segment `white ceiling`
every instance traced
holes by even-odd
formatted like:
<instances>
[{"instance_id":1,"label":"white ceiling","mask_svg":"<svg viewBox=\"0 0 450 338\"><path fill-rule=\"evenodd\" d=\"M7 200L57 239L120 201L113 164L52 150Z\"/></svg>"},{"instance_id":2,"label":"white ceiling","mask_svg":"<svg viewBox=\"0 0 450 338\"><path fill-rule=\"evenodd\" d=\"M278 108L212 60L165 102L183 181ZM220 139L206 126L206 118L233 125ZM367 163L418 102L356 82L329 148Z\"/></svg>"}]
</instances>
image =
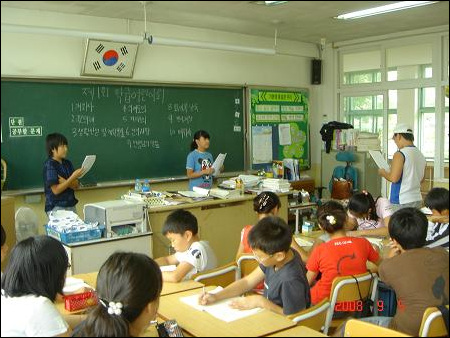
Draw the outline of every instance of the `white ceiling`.
<instances>
[{"instance_id":1,"label":"white ceiling","mask_svg":"<svg viewBox=\"0 0 450 338\"><path fill-rule=\"evenodd\" d=\"M322 37L328 42L336 42L369 37L417 29L440 26L449 24L449 1L442 1L431 5L367 18L348 21L337 20L332 17L351 11L373 7L395 2L394 1L291 1L282 5L269 7L255 4L251 1L146 1L147 21L153 22L203 28L268 37L274 37L275 27L278 31L278 38L306 42L318 43ZM1 1L2 8L10 7L103 17L143 20L144 14L142 1Z\"/></svg>"}]
</instances>

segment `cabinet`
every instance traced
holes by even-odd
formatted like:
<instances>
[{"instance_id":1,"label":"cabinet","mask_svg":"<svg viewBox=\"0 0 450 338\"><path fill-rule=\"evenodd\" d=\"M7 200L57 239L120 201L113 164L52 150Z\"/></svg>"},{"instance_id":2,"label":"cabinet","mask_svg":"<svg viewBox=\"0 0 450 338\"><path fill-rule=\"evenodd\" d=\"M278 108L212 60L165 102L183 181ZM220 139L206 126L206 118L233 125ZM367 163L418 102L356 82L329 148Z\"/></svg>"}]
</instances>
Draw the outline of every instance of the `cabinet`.
<instances>
[{"instance_id":1,"label":"cabinet","mask_svg":"<svg viewBox=\"0 0 450 338\"><path fill-rule=\"evenodd\" d=\"M16 243L15 224L15 212L14 197L6 197L2 196L1 203L1 224L5 230L6 236L6 243L9 247L9 251L4 261L1 265L2 272L8 261L9 253L13 247Z\"/></svg>"},{"instance_id":2,"label":"cabinet","mask_svg":"<svg viewBox=\"0 0 450 338\"><path fill-rule=\"evenodd\" d=\"M69 244L62 244L68 254L70 266L67 274L76 274L93 272L99 270L101 266L107 259L110 255L117 251L123 251L141 253L153 257L152 252L152 233L143 233L127 236L111 238L105 238L98 240L77 243Z\"/></svg>"},{"instance_id":3,"label":"cabinet","mask_svg":"<svg viewBox=\"0 0 450 338\"><path fill-rule=\"evenodd\" d=\"M356 162L352 162L352 166L357 169L358 176L357 191L366 190L372 194L374 198L375 198L381 195L381 178L378 174L378 168L368 152L364 151L355 151ZM345 162L336 161L336 155L339 151L331 150L329 154L324 150L322 150L321 157L321 185L325 187L323 194L324 198L330 198L329 184L333 171L336 166L346 166Z\"/></svg>"}]
</instances>

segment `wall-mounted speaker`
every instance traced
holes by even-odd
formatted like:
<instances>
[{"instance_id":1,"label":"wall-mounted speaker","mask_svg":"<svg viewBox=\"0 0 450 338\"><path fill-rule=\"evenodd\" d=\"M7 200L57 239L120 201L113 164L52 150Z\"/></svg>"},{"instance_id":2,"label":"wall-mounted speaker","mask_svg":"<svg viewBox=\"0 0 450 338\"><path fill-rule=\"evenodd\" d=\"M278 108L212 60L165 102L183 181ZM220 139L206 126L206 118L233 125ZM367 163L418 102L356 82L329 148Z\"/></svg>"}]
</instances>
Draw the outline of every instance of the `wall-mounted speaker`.
<instances>
[{"instance_id":1,"label":"wall-mounted speaker","mask_svg":"<svg viewBox=\"0 0 450 338\"><path fill-rule=\"evenodd\" d=\"M311 62L311 84L312 84L316 85L321 84L322 74L322 60L318 59L313 59Z\"/></svg>"}]
</instances>

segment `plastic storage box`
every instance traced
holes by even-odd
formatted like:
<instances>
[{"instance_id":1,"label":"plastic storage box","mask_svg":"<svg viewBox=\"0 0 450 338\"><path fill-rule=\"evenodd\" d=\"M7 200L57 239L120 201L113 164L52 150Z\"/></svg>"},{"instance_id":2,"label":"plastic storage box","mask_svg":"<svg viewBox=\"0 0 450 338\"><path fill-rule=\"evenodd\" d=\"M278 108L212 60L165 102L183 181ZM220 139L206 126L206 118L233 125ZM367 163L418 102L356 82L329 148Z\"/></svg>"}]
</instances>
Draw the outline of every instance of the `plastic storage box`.
<instances>
[{"instance_id":1,"label":"plastic storage box","mask_svg":"<svg viewBox=\"0 0 450 338\"><path fill-rule=\"evenodd\" d=\"M81 242L98 239L104 236L105 230L105 226L100 226L96 228L83 231L72 232L64 233L59 232L55 229L51 228L46 225L45 227L46 229L47 235L57 239L66 244Z\"/></svg>"}]
</instances>

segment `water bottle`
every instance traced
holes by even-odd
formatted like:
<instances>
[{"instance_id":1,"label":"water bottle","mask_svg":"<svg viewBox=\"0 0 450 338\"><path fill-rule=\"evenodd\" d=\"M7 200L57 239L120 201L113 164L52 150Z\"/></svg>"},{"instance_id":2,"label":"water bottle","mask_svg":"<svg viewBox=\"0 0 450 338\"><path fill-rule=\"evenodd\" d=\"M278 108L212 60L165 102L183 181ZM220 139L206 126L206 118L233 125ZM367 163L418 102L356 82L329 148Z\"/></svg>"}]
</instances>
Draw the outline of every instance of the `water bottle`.
<instances>
[{"instance_id":1,"label":"water bottle","mask_svg":"<svg viewBox=\"0 0 450 338\"><path fill-rule=\"evenodd\" d=\"M146 178L142 187L142 191L143 193L147 193L150 192L150 186L148 178L147 180Z\"/></svg>"},{"instance_id":2,"label":"water bottle","mask_svg":"<svg viewBox=\"0 0 450 338\"><path fill-rule=\"evenodd\" d=\"M140 193L143 189L142 190L142 185L139 179L136 179L135 184L135 185L134 189L136 193Z\"/></svg>"}]
</instances>

